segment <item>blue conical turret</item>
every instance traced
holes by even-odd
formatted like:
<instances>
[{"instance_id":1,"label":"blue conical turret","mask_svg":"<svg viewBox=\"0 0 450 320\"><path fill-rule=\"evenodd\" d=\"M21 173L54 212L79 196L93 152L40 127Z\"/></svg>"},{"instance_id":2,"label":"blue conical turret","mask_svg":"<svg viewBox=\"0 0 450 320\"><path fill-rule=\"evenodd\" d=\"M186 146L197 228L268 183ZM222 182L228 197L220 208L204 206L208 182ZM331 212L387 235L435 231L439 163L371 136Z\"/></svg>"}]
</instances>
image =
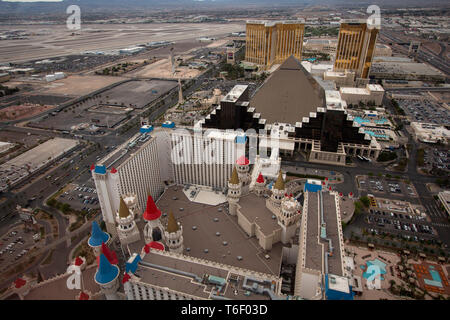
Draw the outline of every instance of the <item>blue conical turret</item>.
<instances>
[{"instance_id":1,"label":"blue conical turret","mask_svg":"<svg viewBox=\"0 0 450 320\"><path fill-rule=\"evenodd\" d=\"M98 247L102 245L102 243L107 243L110 237L109 235L101 230L97 222L94 220L92 224L92 229L91 236L88 241L89 246L94 247Z\"/></svg>"},{"instance_id":2,"label":"blue conical turret","mask_svg":"<svg viewBox=\"0 0 450 320\"><path fill-rule=\"evenodd\" d=\"M100 258L99 265L98 269L95 275L95 281L99 284L106 284L116 279L119 273L119 268L116 266L111 264L108 260L104 254L100 254Z\"/></svg>"}]
</instances>

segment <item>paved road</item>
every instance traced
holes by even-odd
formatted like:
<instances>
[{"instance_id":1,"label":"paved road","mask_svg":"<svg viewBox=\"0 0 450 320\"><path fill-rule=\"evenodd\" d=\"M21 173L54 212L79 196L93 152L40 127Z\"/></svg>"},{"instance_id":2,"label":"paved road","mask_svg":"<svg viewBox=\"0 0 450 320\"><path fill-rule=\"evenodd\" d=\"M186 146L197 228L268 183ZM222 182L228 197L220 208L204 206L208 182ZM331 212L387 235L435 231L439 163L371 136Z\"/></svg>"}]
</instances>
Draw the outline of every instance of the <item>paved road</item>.
<instances>
[{"instance_id":1,"label":"paved road","mask_svg":"<svg viewBox=\"0 0 450 320\"><path fill-rule=\"evenodd\" d=\"M38 256L44 253L48 253L41 257L25 270L20 273L22 274L35 270L41 263L50 251L53 250L52 259L51 263L47 266L43 266L42 269L43 273L49 277L65 272L68 265L68 252L75 248L79 241L90 233L91 225L90 221L71 233L66 233L61 236L61 231L58 239L49 243L48 238L46 242L46 246L36 251L31 255L27 255L27 260L33 256ZM16 277L15 275L0 283L0 288L10 285ZM68 240L73 237L76 237L69 247L66 245ZM101 218L100 214L94 219L100 222Z\"/></svg>"},{"instance_id":2,"label":"paved road","mask_svg":"<svg viewBox=\"0 0 450 320\"><path fill-rule=\"evenodd\" d=\"M450 65L448 61L445 57L443 58L439 55L437 55L433 52L425 48L421 47L418 52L416 58L420 62L424 62L429 64L443 72L446 76L448 81L450 71ZM404 41L398 38L396 34L395 35L396 30L382 29L380 32L380 36L387 38L391 42L393 43L393 48L398 51L404 54L408 55L409 49L402 45L398 45L398 43L403 43Z\"/></svg>"}]
</instances>

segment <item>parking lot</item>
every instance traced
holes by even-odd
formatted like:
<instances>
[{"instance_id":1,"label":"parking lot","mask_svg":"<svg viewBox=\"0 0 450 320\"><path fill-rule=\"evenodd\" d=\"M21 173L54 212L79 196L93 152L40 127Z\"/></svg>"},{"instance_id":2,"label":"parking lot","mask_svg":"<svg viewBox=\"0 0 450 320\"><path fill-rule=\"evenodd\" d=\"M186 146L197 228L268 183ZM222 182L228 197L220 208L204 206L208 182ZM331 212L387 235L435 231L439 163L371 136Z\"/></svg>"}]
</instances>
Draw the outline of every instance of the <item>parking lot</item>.
<instances>
[{"instance_id":1,"label":"parking lot","mask_svg":"<svg viewBox=\"0 0 450 320\"><path fill-rule=\"evenodd\" d=\"M429 167L430 169L435 168L447 170L450 170L450 152L446 150L430 149L432 148L428 149L424 149L424 161L425 165Z\"/></svg>"},{"instance_id":2,"label":"parking lot","mask_svg":"<svg viewBox=\"0 0 450 320\"><path fill-rule=\"evenodd\" d=\"M66 190L56 199L60 202L66 203L70 205L73 209L77 210L90 212L91 210L99 208L99 202L96 189L90 182L89 183L80 185L76 184L70 184Z\"/></svg>"},{"instance_id":3,"label":"parking lot","mask_svg":"<svg viewBox=\"0 0 450 320\"><path fill-rule=\"evenodd\" d=\"M113 128L133 114L137 113L148 105L176 87L177 87L177 81L153 80L134 80L125 82L96 95L91 98L87 98L80 102L68 106L62 110L56 110L31 122L27 125L34 128L47 129L54 129L64 131L79 131L82 133L93 133L101 127Z\"/></svg>"},{"instance_id":4,"label":"parking lot","mask_svg":"<svg viewBox=\"0 0 450 320\"><path fill-rule=\"evenodd\" d=\"M2 236L0 240L0 272L2 272L9 268L12 263L16 264L22 258L26 255L30 248L34 245L35 241L33 238L34 233L30 232L26 233L24 230L15 228L17 229Z\"/></svg>"},{"instance_id":5,"label":"parking lot","mask_svg":"<svg viewBox=\"0 0 450 320\"><path fill-rule=\"evenodd\" d=\"M357 183L360 189L366 191L370 193L385 194L402 196L409 197L418 197L416 190L412 184L408 184L403 181L379 177L361 176L357 176Z\"/></svg>"},{"instance_id":6,"label":"parking lot","mask_svg":"<svg viewBox=\"0 0 450 320\"><path fill-rule=\"evenodd\" d=\"M450 115L446 109L441 105L435 102L428 100L404 99L398 99L397 101L400 107L404 110L406 114L412 118L412 121L424 122L437 124L448 125L450 124Z\"/></svg>"},{"instance_id":7,"label":"parking lot","mask_svg":"<svg viewBox=\"0 0 450 320\"><path fill-rule=\"evenodd\" d=\"M368 231L377 234L387 233L395 235L401 235L406 240L417 241L424 241L431 240L431 242L436 241L437 235L436 231L432 227L426 220L424 217L383 211L381 210L371 209L370 213L367 217L367 221L371 226Z\"/></svg>"}]
</instances>

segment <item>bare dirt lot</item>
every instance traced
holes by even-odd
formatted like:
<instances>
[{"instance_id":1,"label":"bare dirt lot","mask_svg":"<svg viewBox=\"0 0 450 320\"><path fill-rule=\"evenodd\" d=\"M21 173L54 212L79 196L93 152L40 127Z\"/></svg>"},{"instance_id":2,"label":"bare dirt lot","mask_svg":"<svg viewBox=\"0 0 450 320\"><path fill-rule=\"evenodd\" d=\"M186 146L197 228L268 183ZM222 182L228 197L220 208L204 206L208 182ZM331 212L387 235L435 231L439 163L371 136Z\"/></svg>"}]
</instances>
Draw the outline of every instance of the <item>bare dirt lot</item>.
<instances>
[{"instance_id":1,"label":"bare dirt lot","mask_svg":"<svg viewBox=\"0 0 450 320\"><path fill-rule=\"evenodd\" d=\"M52 105L47 105L25 104L20 105L13 105L6 108L0 109L0 120L16 120L25 118L33 116L53 108L55 107Z\"/></svg>"},{"instance_id":2,"label":"bare dirt lot","mask_svg":"<svg viewBox=\"0 0 450 320\"><path fill-rule=\"evenodd\" d=\"M135 72L128 73L134 77L145 78L169 78L176 79L180 78L183 79L187 79L195 77L199 75L202 71L195 69L190 69L187 67L183 67L177 66L175 75L172 74L172 68L169 59L163 59L151 64L146 66Z\"/></svg>"}]
</instances>

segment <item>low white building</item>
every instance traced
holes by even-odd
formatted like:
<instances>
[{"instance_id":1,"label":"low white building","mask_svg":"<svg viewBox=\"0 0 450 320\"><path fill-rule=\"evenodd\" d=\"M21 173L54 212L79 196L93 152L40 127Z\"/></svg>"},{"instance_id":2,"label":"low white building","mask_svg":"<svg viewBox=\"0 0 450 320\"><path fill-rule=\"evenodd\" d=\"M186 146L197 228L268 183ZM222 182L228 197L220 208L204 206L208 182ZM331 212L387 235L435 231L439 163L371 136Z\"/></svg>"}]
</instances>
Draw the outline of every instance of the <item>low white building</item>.
<instances>
[{"instance_id":1,"label":"low white building","mask_svg":"<svg viewBox=\"0 0 450 320\"><path fill-rule=\"evenodd\" d=\"M450 131L443 126L438 125L430 123L411 122L411 127L414 131L416 137L419 141L427 143L436 143L440 142L445 144L449 143Z\"/></svg>"},{"instance_id":2,"label":"low white building","mask_svg":"<svg viewBox=\"0 0 450 320\"><path fill-rule=\"evenodd\" d=\"M6 142L1 142L0 140L0 153L6 152L8 150L12 147L14 146L14 144Z\"/></svg>"},{"instance_id":3,"label":"low white building","mask_svg":"<svg viewBox=\"0 0 450 320\"><path fill-rule=\"evenodd\" d=\"M323 76L324 80L334 81L335 82L337 86L341 87L342 86L353 86L355 82L355 72L354 72L346 70L342 72L330 71L326 71Z\"/></svg>"},{"instance_id":4,"label":"low white building","mask_svg":"<svg viewBox=\"0 0 450 320\"><path fill-rule=\"evenodd\" d=\"M349 104L358 104L361 102L365 103L374 102L376 106L382 105L383 98L385 92L382 86L377 84L367 84L365 88L345 87L341 87L339 91L343 100L344 100Z\"/></svg>"}]
</instances>

